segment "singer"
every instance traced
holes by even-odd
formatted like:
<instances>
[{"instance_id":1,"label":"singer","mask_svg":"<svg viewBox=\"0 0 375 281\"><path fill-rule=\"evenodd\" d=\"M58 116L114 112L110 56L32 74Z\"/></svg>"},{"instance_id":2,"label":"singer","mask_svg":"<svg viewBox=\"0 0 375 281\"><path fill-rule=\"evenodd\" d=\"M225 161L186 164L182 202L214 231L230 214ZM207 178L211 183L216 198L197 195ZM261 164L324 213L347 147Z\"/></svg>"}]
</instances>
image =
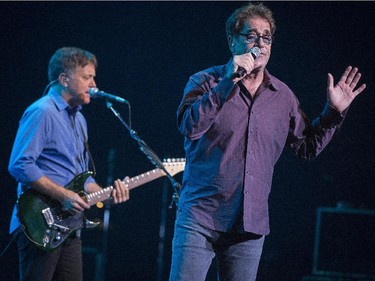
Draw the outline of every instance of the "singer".
<instances>
[{"instance_id":1,"label":"singer","mask_svg":"<svg viewBox=\"0 0 375 281\"><path fill-rule=\"evenodd\" d=\"M268 198L271 188L274 167L284 148L288 147L299 157L306 160L314 159L338 132L350 105L354 98L364 90L366 85L357 86L361 76L357 68L347 67L336 85L332 75L328 73L327 84L327 99L319 116L311 124L301 109L297 98L287 85L268 72L266 67L270 58L276 25L271 10L263 4L247 4L231 13L226 23L227 40L232 56L226 64L208 68L191 76L186 84L182 100L177 111L178 128L185 139L186 165L178 207L172 249L172 258L170 281L204 281L213 258L216 256L219 279L227 281L255 281L266 235L270 234L268 207ZM248 51L255 46L262 52L256 60ZM239 68L244 69L243 73L238 75Z\"/></svg>"},{"instance_id":2,"label":"singer","mask_svg":"<svg viewBox=\"0 0 375 281\"><path fill-rule=\"evenodd\" d=\"M57 50L50 59L48 67L48 76L50 81L45 90L46 94L27 108L20 121L9 164L9 171L18 183L18 196L26 189L31 188L37 192L57 201L71 213L78 215L90 206L75 192L64 187L77 175L90 169L95 173L95 168L87 146L88 137L86 120L80 111L83 105L89 104L90 100L89 89L96 86L94 79L96 72L97 61L95 56L89 52L75 47L65 47ZM74 231L63 243L60 247L47 252L38 247L27 238L20 225L16 208L14 208L10 229L16 239L19 255L19 264L20 280L49 280L82 281L82 254L80 234L80 230ZM112 193L113 203L119 203L129 200L129 190L121 180L117 179L113 184L114 188ZM98 191L102 188L90 176L84 184L85 191L89 193Z\"/></svg>"}]
</instances>

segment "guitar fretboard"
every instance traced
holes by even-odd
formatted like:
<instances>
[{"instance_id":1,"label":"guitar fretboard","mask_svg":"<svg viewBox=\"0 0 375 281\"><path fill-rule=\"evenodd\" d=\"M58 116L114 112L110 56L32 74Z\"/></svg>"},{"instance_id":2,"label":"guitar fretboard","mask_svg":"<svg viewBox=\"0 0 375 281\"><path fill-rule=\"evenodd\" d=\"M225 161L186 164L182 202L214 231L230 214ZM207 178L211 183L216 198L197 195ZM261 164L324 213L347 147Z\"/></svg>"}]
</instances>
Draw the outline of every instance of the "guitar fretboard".
<instances>
[{"instance_id":1,"label":"guitar fretboard","mask_svg":"<svg viewBox=\"0 0 375 281\"><path fill-rule=\"evenodd\" d=\"M156 168L152 170L134 177L130 178L126 177L123 181L127 186L129 190L131 190L146 183L166 175L163 169ZM86 195L86 201L90 206L107 199L110 197L113 190L112 186L103 189L97 192L91 193ZM184 170L185 166L185 162L184 159L178 159L181 161L175 161L173 160L163 163L164 167L169 174L173 175Z\"/></svg>"},{"instance_id":2,"label":"guitar fretboard","mask_svg":"<svg viewBox=\"0 0 375 281\"><path fill-rule=\"evenodd\" d=\"M88 194L85 196L87 203L91 206L97 203L105 200L109 198L112 192L113 188L114 187L110 186L108 187L96 192Z\"/></svg>"},{"instance_id":3,"label":"guitar fretboard","mask_svg":"<svg viewBox=\"0 0 375 281\"><path fill-rule=\"evenodd\" d=\"M156 179L164 175L165 174L162 170L158 169L155 169L150 171L132 178L126 178L124 179L124 183L128 186L129 190L133 189L148 182Z\"/></svg>"}]
</instances>

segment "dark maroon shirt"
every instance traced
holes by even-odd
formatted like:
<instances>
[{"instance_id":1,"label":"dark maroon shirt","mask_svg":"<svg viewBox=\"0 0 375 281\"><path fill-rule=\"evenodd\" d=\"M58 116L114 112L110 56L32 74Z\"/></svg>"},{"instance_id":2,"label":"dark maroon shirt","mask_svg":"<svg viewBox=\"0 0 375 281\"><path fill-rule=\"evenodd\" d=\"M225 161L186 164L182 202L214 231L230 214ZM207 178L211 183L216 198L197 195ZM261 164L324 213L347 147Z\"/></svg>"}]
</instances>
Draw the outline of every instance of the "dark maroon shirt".
<instances>
[{"instance_id":1,"label":"dark maroon shirt","mask_svg":"<svg viewBox=\"0 0 375 281\"><path fill-rule=\"evenodd\" d=\"M344 118L327 104L319 117L311 123L303 113L296 97L287 85L265 71L265 78L254 100L241 83L235 84L224 75L226 66L222 65L209 68L191 76L185 88L184 95L177 112L179 130L185 138L184 143L186 154L186 165L183 178L183 184L179 201L179 219L188 221L191 219L211 229L226 232L231 231L236 221L240 221L242 230L266 236L269 232L268 196L270 192L274 167L285 146L290 147L299 157L309 160L317 156L337 132Z\"/></svg>"}]
</instances>

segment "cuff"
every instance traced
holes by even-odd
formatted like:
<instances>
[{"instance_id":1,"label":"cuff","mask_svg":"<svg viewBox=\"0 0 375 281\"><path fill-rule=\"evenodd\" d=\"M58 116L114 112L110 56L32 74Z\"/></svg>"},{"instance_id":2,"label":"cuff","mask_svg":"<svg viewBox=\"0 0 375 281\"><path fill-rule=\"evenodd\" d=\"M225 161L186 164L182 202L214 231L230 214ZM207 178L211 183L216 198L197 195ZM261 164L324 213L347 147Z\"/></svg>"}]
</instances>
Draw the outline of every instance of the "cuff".
<instances>
[{"instance_id":1,"label":"cuff","mask_svg":"<svg viewBox=\"0 0 375 281\"><path fill-rule=\"evenodd\" d=\"M328 101L325 105L324 109L320 116L320 122L323 128L333 127L338 125L343 121L348 109L346 109L342 112L341 113L329 105Z\"/></svg>"}]
</instances>

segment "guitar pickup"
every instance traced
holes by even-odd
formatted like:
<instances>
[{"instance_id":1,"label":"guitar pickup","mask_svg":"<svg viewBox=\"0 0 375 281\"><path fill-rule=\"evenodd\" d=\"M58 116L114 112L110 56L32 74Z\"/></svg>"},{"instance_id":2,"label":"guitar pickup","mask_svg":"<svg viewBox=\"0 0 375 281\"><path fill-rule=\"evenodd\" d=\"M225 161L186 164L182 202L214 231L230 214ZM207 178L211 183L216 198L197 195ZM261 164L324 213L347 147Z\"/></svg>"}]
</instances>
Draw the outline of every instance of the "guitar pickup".
<instances>
[{"instance_id":1,"label":"guitar pickup","mask_svg":"<svg viewBox=\"0 0 375 281\"><path fill-rule=\"evenodd\" d=\"M42 210L42 213L46 222L49 227L51 227L54 223L54 219L51 211L50 208L47 208Z\"/></svg>"}]
</instances>

